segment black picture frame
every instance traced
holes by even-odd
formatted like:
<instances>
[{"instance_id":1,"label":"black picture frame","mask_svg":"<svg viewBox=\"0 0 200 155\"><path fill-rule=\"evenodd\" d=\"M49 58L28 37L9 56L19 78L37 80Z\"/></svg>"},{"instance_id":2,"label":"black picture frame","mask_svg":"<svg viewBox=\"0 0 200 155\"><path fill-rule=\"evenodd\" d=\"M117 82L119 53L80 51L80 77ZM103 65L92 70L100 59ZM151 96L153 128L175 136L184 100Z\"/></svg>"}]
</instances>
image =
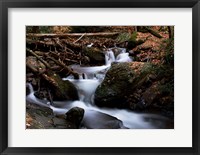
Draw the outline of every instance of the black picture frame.
<instances>
[{"instance_id":1,"label":"black picture frame","mask_svg":"<svg viewBox=\"0 0 200 155\"><path fill-rule=\"evenodd\" d=\"M0 17L1 21L0 30L0 85L0 152L2 155L6 155L39 154L63 154L67 155L92 154L122 154L151 155L192 155L196 155L200 154L200 142L199 144L200 136L200 112L199 99L198 95L200 86L199 84L200 70L199 72L200 58L200 47L199 49L200 41L199 39L200 33L199 29L200 25L200 2L197 0L95 0L97 1L87 0L82 1L80 0L0 0ZM151 148L146 147L138 148L137 147L131 148L130 147L124 148L91 148L46 148L40 148L28 147L16 148L8 147L8 82L8 65L9 61L8 56L8 9L11 8L86 8L84 7L93 8L192 8L192 23L193 51L192 55L193 55L192 81L193 85L192 92L193 90L192 99L193 104L192 107L192 125L192 135L193 141L192 147L175 147L171 148L167 147L159 148L155 147Z\"/></svg>"}]
</instances>

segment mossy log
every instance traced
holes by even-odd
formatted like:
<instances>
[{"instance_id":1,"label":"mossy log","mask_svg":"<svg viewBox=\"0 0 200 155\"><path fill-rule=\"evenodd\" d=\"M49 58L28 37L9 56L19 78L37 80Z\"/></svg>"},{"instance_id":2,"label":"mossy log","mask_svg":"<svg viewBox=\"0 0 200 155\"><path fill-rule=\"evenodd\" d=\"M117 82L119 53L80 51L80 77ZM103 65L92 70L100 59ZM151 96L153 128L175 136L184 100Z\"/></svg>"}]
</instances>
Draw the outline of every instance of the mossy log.
<instances>
[{"instance_id":1,"label":"mossy log","mask_svg":"<svg viewBox=\"0 0 200 155\"><path fill-rule=\"evenodd\" d=\"M162 38L162 36L157 32L151 29L146 27L147 31L153 35L158 38Z\"/></svg>"},{"instance_id":2,"label":"mossy log","mask_svg":"<svg viewBox=\"0 0 200 155\"><path fill-rule=\"evenodd\" d=\"M159 33L154 30L153 30L150 28L146 26L139 26L138 29L138 31L144 33L148 33L148 32L154 36L158 38L163 38Z\"/></svg>"}]
</instances>

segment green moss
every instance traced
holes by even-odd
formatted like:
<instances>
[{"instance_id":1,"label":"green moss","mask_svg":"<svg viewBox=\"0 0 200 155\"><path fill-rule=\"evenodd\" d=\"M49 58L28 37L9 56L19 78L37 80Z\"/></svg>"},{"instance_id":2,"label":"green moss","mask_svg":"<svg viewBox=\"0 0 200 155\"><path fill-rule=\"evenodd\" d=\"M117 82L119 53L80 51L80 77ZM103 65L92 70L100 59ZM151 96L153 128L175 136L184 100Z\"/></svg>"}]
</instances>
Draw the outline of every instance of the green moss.
<instances>
[{"instance_id":1,"label":"green moss","mask_svg":"<svg viewBox=\"0 0 200 155\"><path fill-rule=\"evenodd\" d=\"M131 35L128 33L120 33L116 39L116 42L121 42L119 43L127 41L131 38Z\"/></svg>"},{"instance_id":2,"label":"green moss","mask_svg":"<svg viewBox=\"0 0 200 155\"><path fill-rule=\"evenodd\" d=\"M140 39L138 41L137 38L137 32L134 32L131 36L129 40L128 39L128 44L127 48L130 49L132 49L139 45L143 44L145 41Z\"/></svg>"},{"instance_id":3,"label":"green moss","mask_svg":"<svg viewBox=\"0 0 200 155\"><path fill-rule=\"evenodd\" d=\"M168 95L172 95L173 97L174 93L174 81L173 80L168 82L167 82L163 84L159 85L159 89L162 94Z\"/></svg>"},{"instance_id":4,"label":"green moss","mask_svg":"<svg viewBox=\"0 0 200 155\"><path fill-rule=\"evenodd\" d=\"M130 39L129 40L129 41L136 42L137 36L137 32L133 32L131 35Z\"/></svg>"}]
</instances>

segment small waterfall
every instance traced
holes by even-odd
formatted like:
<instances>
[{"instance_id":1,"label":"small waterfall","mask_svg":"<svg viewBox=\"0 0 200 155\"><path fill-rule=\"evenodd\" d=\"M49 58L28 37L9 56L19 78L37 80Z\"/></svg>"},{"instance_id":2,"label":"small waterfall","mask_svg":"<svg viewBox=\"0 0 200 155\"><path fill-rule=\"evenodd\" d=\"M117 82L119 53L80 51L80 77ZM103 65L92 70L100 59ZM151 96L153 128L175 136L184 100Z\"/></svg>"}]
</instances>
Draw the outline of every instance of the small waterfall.
<instances>
[{"instance_id":1,"label":"small waterfall","mask_svg":"<svg viewBox=\"0 0 200 155\"><path fill-rule=\"evenodd\" d=\"M115 61L115 56L112 50L108 50L105 55L105 65L109 65L113 62Z\"/></svg>"},{"instance_id":2,"label":"small waterfall","mask_svg":"<svg viewBox=\"0 0 200 155\"><path fill-rule=\"evenodd\" d=\"M70 68L79 73L79 78L82 79L98 79L100 75L100 79L104 78L104 76L106 72L110 67L112 62L130 62L133 60L129 57L129 53L126 53L126 49L125 48L121 48L113 47L114 48L109 48L105 53L105 65L100 66L96 66L88 67L77 65L71 65ZM71 76L69 77L66 78L68 79L74 79ZM116 59L115 57L116 54ZM64 80L66 79L65 77Z\"/></svg>"},{"instance_id":3,"label":"small waterfall","mask_svg":"<svg viewBox=\"0 0 200 155\"><path fill-rule=\"evenodd\" d=\"M89 74L87 73L92 74L108 69L106 68L110 67L106 65L101 66L87 67L83 67L79 65L73 65L71 66L70 66L73 70L79 73L83 74L84 73Z\"/></svg>"},{"instance_id":4,"label":"small waterfall","mask_svg":"<svg viewBox=\"0 0 200 155\"><path fill-rule=\"evenodd\" d=\"M35 93L34 92L33 86L29 83L27 83L26 86L29 90L31 95L31 93Z\"/></svg>"},{"instance_id":5,"label":"small waterfall","mask_svg":"<svg viewBox=\"0 0 200 155\"><path fill-rule=\"evenodd\" d=\"M70 79L69 81L73 83L77 88L79 93L79 97L81 101L92 103L93 103L92 95L93 95L96 89L100 83L100 81L96 79L86 79L76 80Z\"/></svg>"},{"instance_id":6,"label":"small waterfall","mask_svg":"<svg viewBox=\"0 0 200 155\"><path fill-rule=\"evenodd\" d=\"M116 59L116 62L132 62L132 59L129 57L129 53L122 53L118 55Z\"/></svg>"},{"instance_id":7,"label":"small waterfall","mask_svg":"<svg viewBox=\"0 0 200 155\"><path fill-rule=\"evenodd\" d=\"M79 65L73 65L71 66L70 66L73 70L79 73L79 79L100 79L98 80L102 81L108 68L111 66L109 65L96 66L90 67L83 67ZM73 76L68 76L67 78L63 78L63 80L73 79Z\"/></svg>"},{"instance_id":8,"label":"small waterfall","mask_svg":"<svg viewBox=\"0 0 200 155\"><path fill-rule=\"evenodd\" d=\"M48 101L42 100L35 97L34 92L33 86L29 83L26 84L26 85L30 92L27 96L26 99L28 101L32 103L38 104L38 105L46 107L49 107Z\"/></svg>"},{"instance_id":9,"label":"small waterfall","mask_svg":"<svg viewBox=\"0 0 200 155\"><path fill-rule=\"evenodd\" d=\"M108 50L105 55L105 64L108 65L109 65L113 62L132 62L132 60L129 56L129 53L127 53L125 48L119 48L116 47L112 48L108 49Z\"/></svg>"}]
</instances>

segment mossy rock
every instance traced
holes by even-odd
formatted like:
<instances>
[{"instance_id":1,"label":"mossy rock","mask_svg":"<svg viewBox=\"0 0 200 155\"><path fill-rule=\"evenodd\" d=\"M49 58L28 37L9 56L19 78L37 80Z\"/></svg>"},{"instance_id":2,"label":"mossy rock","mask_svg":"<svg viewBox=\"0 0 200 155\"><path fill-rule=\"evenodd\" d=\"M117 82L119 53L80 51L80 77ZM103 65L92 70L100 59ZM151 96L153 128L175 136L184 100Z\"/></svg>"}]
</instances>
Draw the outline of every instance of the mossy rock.
<instances>
[{"instance_id":1,"label":"mossy rock","mask_svg":"<svg viewBox=\"0 0 200 155\"><path fill-rule=\"evenodd\" d=\"M105 78L101 85L96 89L95 96L94 100L96 105L100 106L109 107L129 108L128 98L133 91L144 83L146 80L151 68L149 64L140 62L134 62L128 63L124 62L126 63L113 63L111 67L107 73Z\"/></svg>"},{"instance_id":2,"label":"mossy rock","mask_svg":"<svg viewBox=\"0 0 200 155\"><path fill-rule=\"evenodd\" d=\"M59 75L51 71L49 71L45 73L44 72L43 76L49 85L48 86L51 90L51 92L54 98L52 99L60 101L63 100L77 100L79 99L78 94L78 92L75 86L69 81L68 80L64 81L63 81Z\"/></svg>"}]
</instances>

